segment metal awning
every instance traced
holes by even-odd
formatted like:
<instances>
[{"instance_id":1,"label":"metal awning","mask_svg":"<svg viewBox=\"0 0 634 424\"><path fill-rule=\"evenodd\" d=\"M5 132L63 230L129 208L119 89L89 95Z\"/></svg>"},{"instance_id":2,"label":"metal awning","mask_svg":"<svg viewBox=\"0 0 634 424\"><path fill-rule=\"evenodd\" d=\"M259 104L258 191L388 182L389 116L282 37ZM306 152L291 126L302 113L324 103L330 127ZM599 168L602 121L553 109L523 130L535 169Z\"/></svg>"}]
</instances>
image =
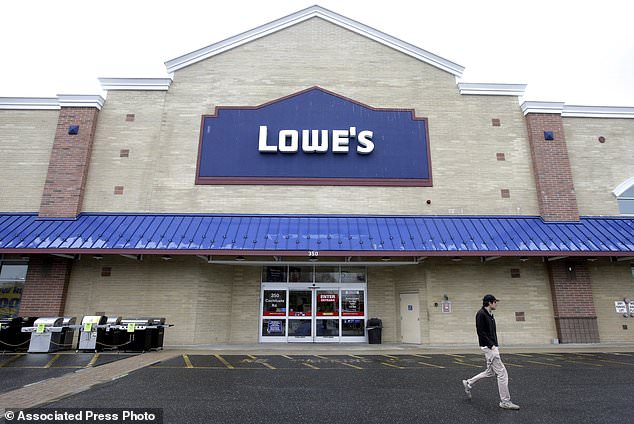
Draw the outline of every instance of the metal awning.
<instances>
[{"instance_id":1,"label":"metal awning","mask_svg":"<svg viewBox=\"0 0 634 424\"><path fill-rule=\"evenodd\" d=\"M517 256L634 256L634 217L583 217L577 222L546 222L537 216L371 216L313 215L211 215L189 214L102 214L84 213L73 219L40 218L34 213L0 213L0 253L105 254L273 255L304 256L309 252L319 252L320 256L362 255L367 256Z\"/></svg>"}]
</instances>

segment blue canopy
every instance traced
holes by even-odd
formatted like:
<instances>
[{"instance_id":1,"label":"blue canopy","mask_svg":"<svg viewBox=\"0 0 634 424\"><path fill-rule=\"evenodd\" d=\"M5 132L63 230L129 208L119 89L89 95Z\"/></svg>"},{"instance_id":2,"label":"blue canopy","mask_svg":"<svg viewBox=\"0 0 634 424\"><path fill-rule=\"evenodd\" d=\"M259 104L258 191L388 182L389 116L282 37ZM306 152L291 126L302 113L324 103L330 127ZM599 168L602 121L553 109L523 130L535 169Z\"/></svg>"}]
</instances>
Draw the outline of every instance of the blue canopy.
<instances>
[{"instance_id":1,"label":"blue canopy","mask_svg":"<svg viewBox=\"0 0 634 424\"><path fill-rule=\"evenodd\" d=\"M451 256L455 255L544 256L634 256L634 218L618 217L583 217L577 222L547 222L537 216L362 216L322 215L210 215L188 214L101 214L83 213L74 219L42 218L33 213L0 213L0 253L67 253L138 254L291 255L302 255L315 250L322 256L353 255L375 256L382 255Z\"/></svg>"}]
</instances>

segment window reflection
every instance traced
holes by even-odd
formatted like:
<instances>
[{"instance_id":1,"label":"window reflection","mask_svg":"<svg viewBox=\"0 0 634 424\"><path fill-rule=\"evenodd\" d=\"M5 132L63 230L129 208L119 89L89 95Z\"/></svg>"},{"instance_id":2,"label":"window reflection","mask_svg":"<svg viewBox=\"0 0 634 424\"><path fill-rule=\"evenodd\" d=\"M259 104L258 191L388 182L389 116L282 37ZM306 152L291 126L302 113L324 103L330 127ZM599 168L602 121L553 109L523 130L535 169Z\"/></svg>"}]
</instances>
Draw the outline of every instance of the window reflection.
<instances>
[{"instance_id":1,"label":"window reflection","mask_svg":"<svg viewBox=\"0 0 634 424\"><path fill-rule=\"evenodd\" d=\"M338 290L321 290L317 292L317 316L338 316L339 308Z\"/></svg>"},{"instance_id":2,"label":"window reflection","mask_svg":"<svg viewBox=\"0 0 634 424\"><path fill-rule=\"evenodd\" d=\"M342 336L365 336L365 327L363 319L342 319Z\"/></svg>"},{"instance_id":3,"label":"window reflection","mask_svg":"<svg viewBox=\"0 0 634 424\"><path fill-rule=\"evenodd\" d=\"M325 337L334 336L339 336L339 319L318 319L316 327L317 336Z\"/></svg>"},{"instance_id":4,"label":"window reflection","mask_svg":"<svg viewBox=\"0 0 634 424\"><path fill-rule=\"evenodd\" d=\"M309 291L299 291L291 290L289 293L289 316L312 316L312 292L308 290Z\"/></svg>"}]
</instances>

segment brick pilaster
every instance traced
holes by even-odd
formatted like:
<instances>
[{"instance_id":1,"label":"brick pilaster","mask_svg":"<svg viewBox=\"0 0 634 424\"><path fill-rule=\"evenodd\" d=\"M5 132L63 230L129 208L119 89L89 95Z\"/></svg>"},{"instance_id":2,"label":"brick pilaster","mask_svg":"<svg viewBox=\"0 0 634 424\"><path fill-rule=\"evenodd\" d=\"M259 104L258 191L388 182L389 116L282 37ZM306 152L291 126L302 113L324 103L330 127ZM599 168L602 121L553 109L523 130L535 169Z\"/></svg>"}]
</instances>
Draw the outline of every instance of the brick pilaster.
<instances>
[{"instance_id":1,"label":"brick pilaster","mask_svg":"<svg viewBox=\"0 0 634 424\"><path fill-rule=\"evenodd\" d=\"M49 163L48 171L41 202L39 214L42 217L76 217L81 209L86 179L91 153L99 109L95 107L61 107L55 137ZM73 135L69 134L69 127L79 125L78 133Z\"/></svg>"},{"instance_id":2,"label":"brick pilaster","mask_svg":"<svg viewBox=\"0 0 634 424\"><path fill-rule=\"evenodd\" d=\"M529 139L540 212L545 221L574 221L579 220L579 215L572 175L561 115L554 113L528 113L526 117ZM554 140L545 140L544 132L553 132Z\"/></svg>"},{"instance_id":3,"label":"brick pilaster","mask_svg":"<svg viewBox=\"0 0 634 424\"><path fill-rule=\"evenodd\" d=\"M553 302L554 314L558 336L561 343L596 343L600 342L596 312L593 299L591 275L585 263L581 262L572 262L556 261L548 264L549 275Z\"/></svg>"},{"instance_id":4,"label":"brick pilaster","mask_svg":"<svg viewBox=\"0 0 634 424\"><path fill-rule=\"evenodd\" d=\"M20 316L34 316L38 317L47 316L62 316L64 312L67 292L73 260L44 255L33 255L30 259L25 283L21 299L19 312Z\"/></svg>"}]
</instances>

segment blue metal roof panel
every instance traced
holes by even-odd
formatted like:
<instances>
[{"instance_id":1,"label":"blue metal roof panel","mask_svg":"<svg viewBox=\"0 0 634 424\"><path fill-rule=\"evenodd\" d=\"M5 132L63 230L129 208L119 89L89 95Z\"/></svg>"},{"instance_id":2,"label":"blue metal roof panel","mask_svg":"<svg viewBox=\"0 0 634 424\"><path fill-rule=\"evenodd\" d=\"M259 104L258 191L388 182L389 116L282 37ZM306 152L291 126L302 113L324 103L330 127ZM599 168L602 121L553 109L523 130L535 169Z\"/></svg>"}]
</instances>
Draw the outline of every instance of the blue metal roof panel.
<instances>
[{"instance_id":1,"label":"blue metal roof panel","mask_svg":"<svg viewBox=\"0 0 634 424\"><path fill-rule=\"evenodd\" d=\"M92 251L112 249L130 251L246 251L293 251L390 252L465 253L502 254L506 252L524 252L533 254L626 253L634 252L634 218L622 217L583 217L577 222L545 222L539 217L493 216L328 216L225 215L113 214L81 214L75 220L43 219L34 214L0 213L0 251L14 250L69 251L79 250Z\"/></svg>"}]
</instances>

